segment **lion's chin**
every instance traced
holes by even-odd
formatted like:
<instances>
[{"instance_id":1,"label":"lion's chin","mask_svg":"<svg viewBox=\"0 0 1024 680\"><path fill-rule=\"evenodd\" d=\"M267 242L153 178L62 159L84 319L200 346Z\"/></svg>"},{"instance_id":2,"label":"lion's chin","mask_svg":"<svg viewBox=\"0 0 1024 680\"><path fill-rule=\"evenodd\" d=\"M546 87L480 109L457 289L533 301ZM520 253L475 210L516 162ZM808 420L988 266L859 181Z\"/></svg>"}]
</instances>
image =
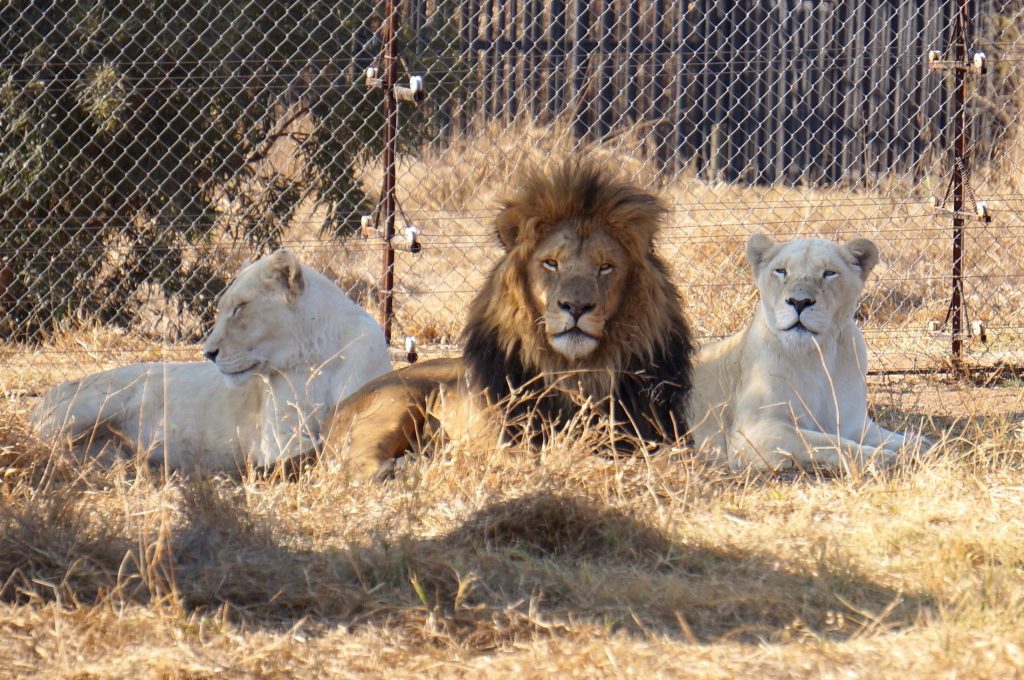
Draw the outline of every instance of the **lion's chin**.
<instances>
[{"instance_id":1,"label":"lion's chin","mask_svg":"<svg viewBox=\"0 0 1024 680\"><path fill-rule=\"evenodd\" d=\"M594 352L600 343L598 339L577 329L573 329L549 336L549 341L554 350L570 360L579 360Z\"/></svg>"},{"instance_id":2,"label":"lion's chin","mask_svg":"<svg viewBox=\"0 0 1024 680\"><path fill-rule=\"evenodd\" d=\"M814 348L818 343L818 333L800 324L786 329L779 329L775 334L783 344L795 350L800 350Z\"/></svg>"},{"instance_id":3,"label":"lion's chin","mask_svg":"<svg viewBox=\"0 0 1024 680\"><path fill-rule=\"evenodd\" d=\"M792 333L798 335L806 335L813 336L818 334L818 332L808 327L798 320L791 325L780 330L785 333Z\"/></svg>"},{"instance_id":4,"label":"lion's chin","mask_svg":"<svg viewBox=\"0 0 1024 680\"><path fill-rule=\"evenodd\" d=\"M239 371L233 371L229 372L219 365L217 366L221 374L227 383L233 387L241 386L259 374L260 363L257 363L247 368Z\"/></svg>"}]
</instances>

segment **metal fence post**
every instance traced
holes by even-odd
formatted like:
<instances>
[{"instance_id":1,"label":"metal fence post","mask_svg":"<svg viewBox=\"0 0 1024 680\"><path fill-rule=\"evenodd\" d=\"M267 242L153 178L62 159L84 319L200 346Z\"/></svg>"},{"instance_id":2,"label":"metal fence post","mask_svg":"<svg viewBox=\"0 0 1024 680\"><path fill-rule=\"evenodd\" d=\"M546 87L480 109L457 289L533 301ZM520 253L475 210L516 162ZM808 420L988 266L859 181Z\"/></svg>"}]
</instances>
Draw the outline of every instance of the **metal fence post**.
<instances>
[{"instance_id":1,"label":"metal fence post","mask_svg":"<svg viewBox=\"0 0 1024 680\"><path fill-rule=\"evenodd\" d=\"M966 106L967 92L967 47L969 35L970 13L969 0L962 0L958 8L953 28L954 59L961 67L953 69L954 78L953 99L954 104L953 121L954 138L953 155L953 222L952 245L952 286L949 313L950 321L952 361L957 366L962 359L964 302L963 287L964 208L966 204L966 184L965 171L967 160Z\"/></svg>"},{"instance_id":2,"label":"metal fence post","mask_svg":"<svg viewBox=\"0 0 1024 680\"><path fill-rule=\"evenodd\" d=\"M952 72L953 83L952 96L952 170L945 197L933 199L933 204L943 210L946 198L952 195L952 251L950 299L945 321L950 323L951 349L951 360L954 370L962 370L964 333L969 330L963 282L965 227L968 203L978 221L986 223L992 219L984 202L976 202L970 183L968 146L967 83L969 75L984 75L986 68L986 56L981 51L971 57L967 50L972 38L971 25L971 0L960 0L950 28L953 57L952 61L943 61L939 52L930 52L928 56L929 68L933 70L948 70ZM984 336L983 330L976 334Z\"/></svg>"},{"instance_id":3,"label":"metal fence post","mask_svg":"<svg viewBox=\"0 0 1024 680\"><path fill-rule=\"evenodd\" d=\"M383 257L382 270L379 286L379 312L386 341L390 344L393 313L394 262L395 256L391 241L395 234L395 216L396 152L398 116L394 87L397 81L397 46L398 8L394 0L387 0L385 9L386 15L382 28L384 115L384 177L382 191L382 205L384 221Z\"/></svg>"}]
</instances>

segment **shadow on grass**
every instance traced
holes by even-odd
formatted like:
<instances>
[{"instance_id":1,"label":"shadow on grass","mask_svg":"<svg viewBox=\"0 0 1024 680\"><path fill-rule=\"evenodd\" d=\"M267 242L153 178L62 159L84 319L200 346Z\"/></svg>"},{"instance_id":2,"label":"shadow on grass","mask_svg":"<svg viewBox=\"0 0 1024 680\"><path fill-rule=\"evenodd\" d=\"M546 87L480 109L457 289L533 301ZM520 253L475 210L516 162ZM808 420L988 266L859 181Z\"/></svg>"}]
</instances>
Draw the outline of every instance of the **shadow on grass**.
<instances>
[{"instance_id":1,"label":"shadow on grass","mask_svg":"<svg viewBox=\"0 0 1024 680\"><path fill-rule=\"evenodd\" d=\"M376 625L418 639L482 651L522 638L568 632L580 621L636 635L664 635L697 642L725 639L758 643L806 633L842 640L868 627L905 627L936 605L928 595L900 593L857 572L839 552L823 548L807 563L790 563L771 554L703 544L680 544L632 517L588 499L541 492L482 508L448 534L428 539L411 537L341 550L312 551L296 547L303 537L291 535L286 544L275 538L275 529L246 510L243 491L206 482L185 484L180 509L185 518L170 531L157 531L143 540L130 540L127 529L91 520L87 497L53 496L0 513L0 599L28 604L38 599L87 604L108 600L147 604L159 599L180 605L186 612L226 611L243 625L282 629L305 620L307 629Z\"/></svg>"}]
</instances>

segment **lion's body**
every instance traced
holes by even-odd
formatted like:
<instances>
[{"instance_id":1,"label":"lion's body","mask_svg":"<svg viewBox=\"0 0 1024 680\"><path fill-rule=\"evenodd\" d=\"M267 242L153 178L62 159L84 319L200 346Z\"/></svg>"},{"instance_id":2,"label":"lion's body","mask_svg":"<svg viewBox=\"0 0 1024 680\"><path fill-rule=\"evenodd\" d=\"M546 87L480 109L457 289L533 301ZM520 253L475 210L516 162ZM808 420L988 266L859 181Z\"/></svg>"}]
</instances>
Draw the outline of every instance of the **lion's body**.
<instances>
[{"instance_id":1,"label":"lion's body","mask_svg":"<svg viewBox=\"0 0 1024 680\"><path fill-rule=\"evenodd\" d=\"M695 365L689 417L696 446L734 469L752 468L777 470L792 466L816 465L834 469L856 468L870 462L887 465L906 440L906 436L883 429L868 416L866 374L867 351L863 336L853 317L867 275L877 261L877 250L871 242L860 238L842 245L818 239L806 239L776 245L763 236L754 236L747 249L761 298L750 326L733 336L701 348Z\"/></svg>"},{"instance_id":2,"label":"lion's body","mask_svg":"<svg viewBox=\"0 0 1024 680\"><path fill-rule=\"evenodd\" d=\"M382 331L377 323L327 278L302 264L289 253L281 250L243 269L221 298L218 318L204 349L211 363L145 363L116 368L56 386L45 395L33 413L33 424L41 437L51 440L67 436L79 447L95 453L107 447L139 456L153 464L209 470L235 470L249 461L260 468L308 451L319 437L325 411L369 381L391 369Z\"/></svg>"},{"instance_id":3,"label":"lion's body","mask_svg":"<svg viewBox=\"0 0 1024 680\"><path fill-rule=\"evenodd\" d=\"M677 293L652 245L665 210L655 197L590 162L569 162L547 173L529 172L497 217L497 231L505 252L472 304L464 333L464 358L418 373L415 367L397 372L392 383L373 383L336 409L333 432L344 433L346 423L358 423L372 437L330 435L324 445L328 452L347 457L356 474L365 477L421 438L437 393L430 381L447 391L444 410L482 425L474 413L502 409L501 431L506 441L542 441L545 433L585 415L611 423L612 447L622 449L674 440L682 431L686 395L690 386L691 336ZM422 385L411 391L399 385Z\"/></svg>"},{"instance_id":4,"label":"lion's body","mask_svg":"<svg viewBox=\"0 0 1024 680\"><path fill-rule=\"evenodd\" d=\"M392 462L408 451L416 449L439 431L443 422L447 436L454 437L487 424L470 393L462 360L455 358L423 361L378 377L340 404L325 431L323 455L329 458L348 460L351 475L357 479L380 479L390 472Z\"/></svg>"}]
</instances>

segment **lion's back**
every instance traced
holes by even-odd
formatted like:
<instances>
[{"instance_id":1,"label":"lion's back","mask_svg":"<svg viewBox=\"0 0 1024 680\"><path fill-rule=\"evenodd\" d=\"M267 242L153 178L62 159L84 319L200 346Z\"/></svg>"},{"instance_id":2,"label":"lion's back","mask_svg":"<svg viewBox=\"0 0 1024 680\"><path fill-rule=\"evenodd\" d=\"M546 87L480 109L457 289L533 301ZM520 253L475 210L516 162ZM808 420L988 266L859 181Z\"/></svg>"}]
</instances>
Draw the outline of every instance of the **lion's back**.
<instances>
[{"instance_id":1,"label":"lion's back","mask_svg":"<svg viewBox=\"0 0 1024 680\"><path fill-rule=\"evenodd\" d=\"M47 440L69 437L73 440L91 432L100 443L113 438L124 439L133 445L152 445L164 436L156 434L163 428L167 403L173 404L174 438L187 443L211 440L210 429L229 434L237 430L238 413L254 409L252 388L231 389L212 365L198 362L147 362L115 368L59 384L46 392L33 409L30 422L37 435Z\"/></svg>"}]
</instances>

